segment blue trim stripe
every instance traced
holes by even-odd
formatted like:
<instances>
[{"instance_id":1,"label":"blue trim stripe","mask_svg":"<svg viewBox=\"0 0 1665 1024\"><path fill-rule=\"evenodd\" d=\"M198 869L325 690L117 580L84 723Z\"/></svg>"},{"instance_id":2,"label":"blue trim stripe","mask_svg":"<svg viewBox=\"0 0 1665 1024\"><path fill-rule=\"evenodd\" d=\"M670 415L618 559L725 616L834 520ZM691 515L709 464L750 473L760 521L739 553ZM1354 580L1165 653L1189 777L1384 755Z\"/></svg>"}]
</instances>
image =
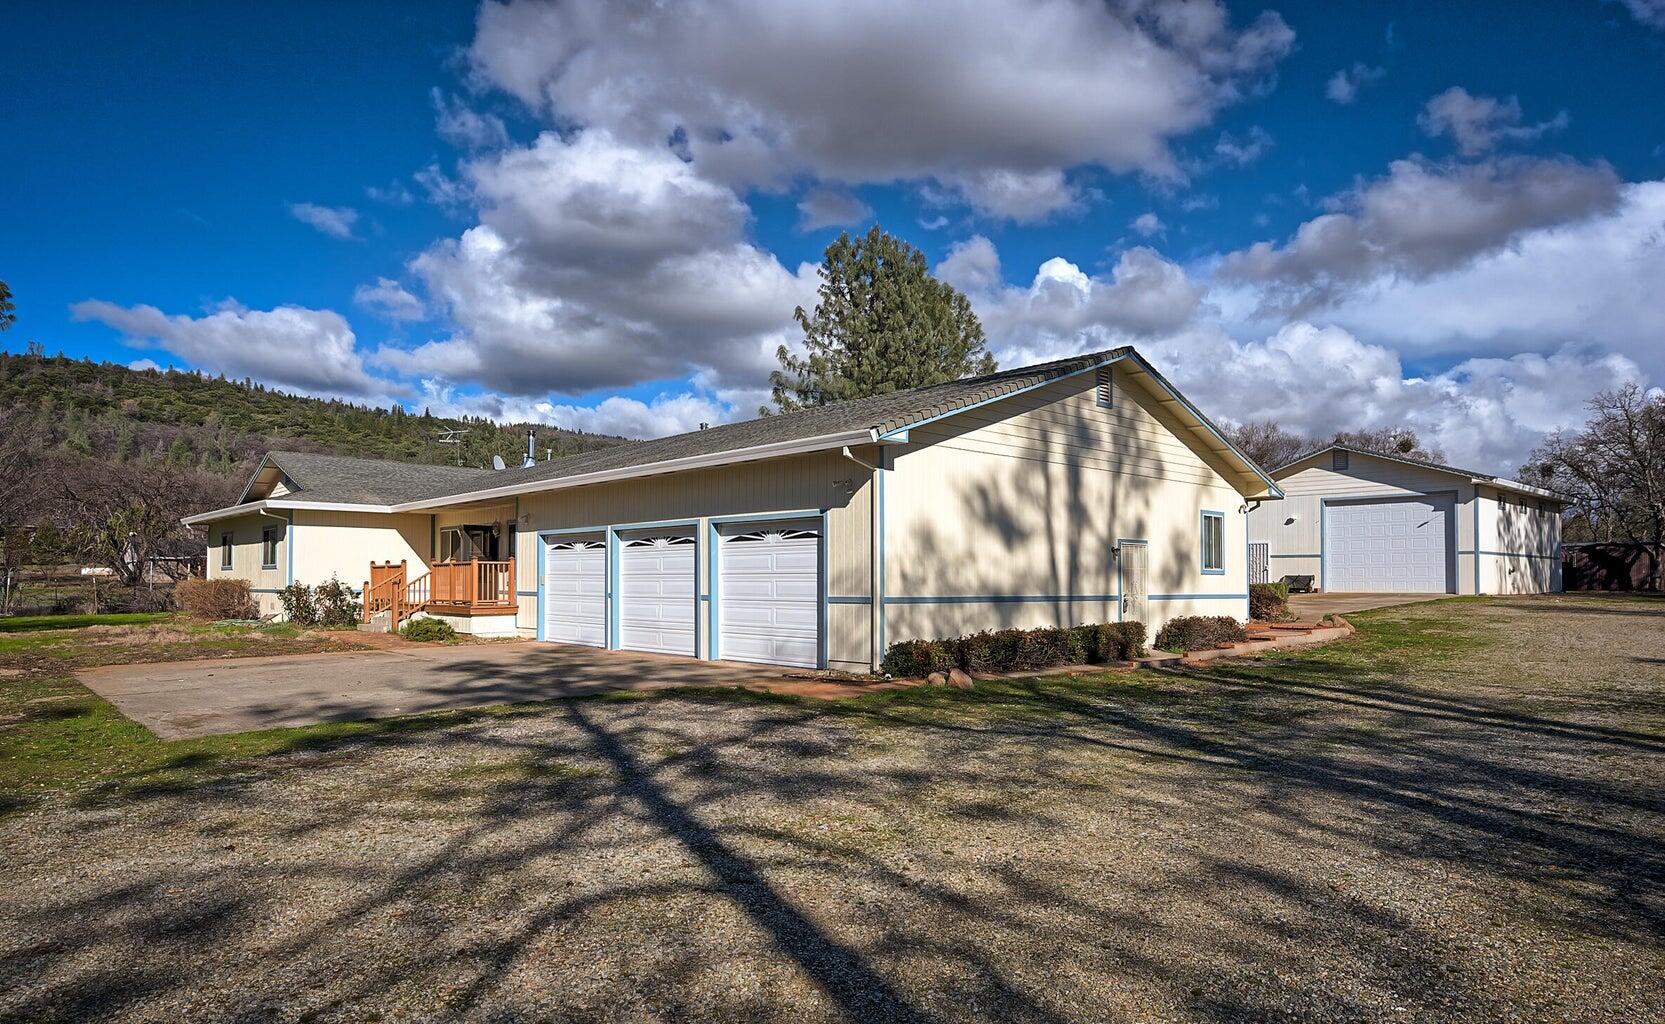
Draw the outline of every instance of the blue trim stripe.
<instances>
[{"instance_id":1,"label":"blue trim stripe","mask_svg":"<svg viewBox=\"0 0 1665 1024\"><path fill-rule=\"evenodd\" d=\"M1473 559L1474 585L1474 594L1478 596L1481 592L1481 579L1479 542L1480 538L1480 494L1478 488L1475 488L1473 498L1473 521L1475 549Z\"/></svg>"},{"instance_id":2,"label":"blue trim stripe","mask_svg":"<svg viewBox=\"0 0 1665 1024\"><path fill-rule=\"evenodd\" d=\"M720 549L720 540L717 520L710 520L707 525L707 631L709 638L707 646L710 660L717 660L720 656L719 629L719 576L718 553Z\"/></svg>"},{"instance_id":3,"label":"blue trim stripe","mask_svg":"<svg viewBox=\"0 0 1665 1024\"><path fill-rule=\"evenodd\" d=\"M882 601L886 605L1014 604L1021 603L1087 603L1120 601L1121 594L1081 594L1077 595L954 595L932 596L887 596ZM1247 600L1247 592L1234 593L1183 593L1147 595L1147 599L1153 601L1200 600Z\"/></svg>"},{"instance_id":4,"label":"blue trim stripe","mask_svg":"<svg viewBox=\"0 0 1665 1024\"><path fill-rule=\"evenodd\" d=\"M871 605L871 599L865 596L828 595L826 600L829 604L850 605Z\"/></svg>"},{"instance_id":5,"label":"blue trim stripe","mask_svg":"<svg viewBox=\"0 0 1665 1024\"><path fill-rule=\"evenodd\" d=\"M884 603L887 591L886 572L887 561L886 544L885 464L888 458L888 450L881 447L878 453L878 463L877 480L879 565L878 569L879 609L877 646L881 659L886 651L886 635L887 627Z\"/></svg>"}]
</instances>

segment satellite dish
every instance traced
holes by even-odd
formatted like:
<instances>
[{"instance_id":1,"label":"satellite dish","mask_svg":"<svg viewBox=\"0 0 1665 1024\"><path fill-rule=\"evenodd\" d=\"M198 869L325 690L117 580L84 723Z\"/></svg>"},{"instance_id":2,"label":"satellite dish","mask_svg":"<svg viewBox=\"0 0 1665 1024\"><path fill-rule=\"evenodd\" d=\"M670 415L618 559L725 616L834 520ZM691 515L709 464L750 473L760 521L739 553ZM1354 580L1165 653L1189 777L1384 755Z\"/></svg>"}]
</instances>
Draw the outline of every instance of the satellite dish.
<instances>
[{"instance_id":1,"label":"satellite dish","mask_svg":"<svg viewBox=\"0 0 1665 1024\"><path fill-rule=\"evenodd\" d=\"M500 471L505 469L506 467L504 460L500 455L493 455L492 460L494 470Z\"/></svg>"}]
</instances>

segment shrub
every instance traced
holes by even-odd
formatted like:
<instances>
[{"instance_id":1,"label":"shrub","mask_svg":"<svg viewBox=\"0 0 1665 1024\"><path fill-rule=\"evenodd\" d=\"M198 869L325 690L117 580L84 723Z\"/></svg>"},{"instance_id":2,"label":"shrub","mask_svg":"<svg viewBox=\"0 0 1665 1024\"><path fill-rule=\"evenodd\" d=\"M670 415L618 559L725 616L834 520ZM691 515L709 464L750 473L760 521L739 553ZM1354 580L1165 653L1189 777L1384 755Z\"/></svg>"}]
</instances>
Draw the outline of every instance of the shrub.
<instances>
[{"instance_id":1,"label":"shrub","mask_svg":"<svg viewBox=\"0 0 1665 1024\"><path fill-rule=\"evenodd\" d=\"M362 606L350 587L333 575L330 580L318 586L315 592L315 602L318 625L328 628L341 629L355 628L361 621Z\"/></svg>"},{"instance_id":2,"label":"shrub","mask_svg":"<svg viewBox=\"0 0 1665 1024\"><path fill-rule=\"evenodd\" d=\"M1144 623L1136 621L1101 624L1094 627L1095 643L1091 659L1095 663L1131 660L1145 655L1146 628Z\"/></svg>"},{"instance_id":3,"label":"shrub","mask_svg":"<svg viewBox=\"0 0 1665 1024\"><path fill-rule=\"evenodd\" d=\"M918 677L958 667L968 672L993 673L1044 669L1062 665L1123 661L1144 655L1145 627L1141 622L1126 622L1064 627L988 630L957 638L901 641L889 647L882 662L883 671L898 677Z\"/></svg>"},{"instance_id":4,"label":"shrub","mask_svg":"<svg viewBox=\"0 0 1665 1024\"><path fill-rule=\"evenodd\" d=\"M1289 591L1287 582L1251 584L1249 590L1250 617L1256 620L1270 622L1283 620L1289 616L1288 601Z\"/></svg>"},{"instance_id":5,"label":"shrub","mask_svg":"<svg viewBox=\"0 0 1665 1024\"><path fill-rule=\"evenodd\" d=\"M293 582L280 590L276 596L284 609L286 621L298 626L307 627L315 625L318 620L318 612L312 588L303 583Z\"/></svg>"},{"instance_id":6,"label":"shrub","mask_svg":"<svg viewBox=\"0 0 1665 1024\"><path fill-rule=\"evenodd\" d=\"M400 633L408 640L418 642L456 642L459 636L450 624L442 620L424 617L411 619L400 629Z\"/></svg>"},{"instance_id":7,"label":"shrub","mask_svg":"<svg viewBox=\"0 0 1665 1024\"><path fill-rule=\"evenodd\" d=\"M172 610L173 603L167 590L154 590L142 587L135 589L115 589L99 592L99 611L107 613L145 613L160 612Z\"/></svg>"},{"instance_id":8,"label":"shrub","mask_svg":"<svg viewBox=\"0 0 1665 1024\"><path fill-rule=\"evenodd\" d=\"M1242 625L1229 616L1184 616L1170 620L1158 633L1155 643L1156 648L1176 653L1182 653L1213 648L1225 643L1246 640L1247 636Z\"/></svg>"},{"instance_id":9,"label":"shrub","mask_svg":"<svg viewBox=\"0 0 1665 1024\"><path fill-rule=\"evenodd\" d=\"M205 579L191 578L180 582L175 589L175 598L181 608L189 613L210 619L252 619L260 617L252 598L249 581L240 579L224 578Z\"/></svg>"}]
</instances>

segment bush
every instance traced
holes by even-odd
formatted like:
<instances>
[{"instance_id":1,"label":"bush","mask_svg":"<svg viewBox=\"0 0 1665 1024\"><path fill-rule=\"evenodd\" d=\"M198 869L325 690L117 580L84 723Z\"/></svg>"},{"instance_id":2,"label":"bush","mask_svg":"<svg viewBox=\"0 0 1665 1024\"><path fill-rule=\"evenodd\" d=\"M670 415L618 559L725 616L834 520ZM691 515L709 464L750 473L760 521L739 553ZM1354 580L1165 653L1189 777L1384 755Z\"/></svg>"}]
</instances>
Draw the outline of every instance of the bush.
<instances>
[{"instance_id":1,"label":"bush","mask_svg":"<svg viewBox=\"0 0 1665 1024\"><path fill-rule=\"evenodd\" d=\"M1256 620L1268 622L1280 621L1289 617L1288 601L1289 593L1288 583L1281 582L1251 584L1249 590L1250 617Z\"/></svg>"},{"instance_id":2,"label":"bush","mask_svg":"<svg viewBox=\"0 0 1665 1024\"><path fill-rule=\"evenodd\" d=\"M424 617L410 619L400 630L401 635L408 640L418 642L456 642L459 636L450 624L442 620Z\"/></svg>"},{"instance_id":3,"label":"bush","mask_svg":"<svg viewBox=\"0 0 1665 1024\"><path fill-rule=\"evenodd\" d=\"M1162 650L1178 653L1215 648L1222 644L1247 640L1247 635L1242 625L1229 616L1185 616L1170 620L1159 632L1154 646Z\"/></svg>"},{"instance_id":4,"label":"bush","mask_svg":"<svg viewBox=\"0 0 1665 1024\"><path fill-rule=\"evenodd\" d=\"M1090 660L1095 663L1125 661L1144 656L1146 652L1146 628L1144 623L1136 621L1102 624L1091 628L1095 631L1095 644Z\"/></svg>"},{"instance_id":5,"label":"bush","mask_svg":"<svg viewBox=\"0 0 1665 1024\"><path fill-rule=\"evenodd\" d=\"M361 604L347 585L332 575L331 579L315 588L299 582L292 583L277 593L288 621L298 626L337 629L355 628L361 621Z\"/></svg>"},{"instance_id":6,"label":"bush","mask_svg":"<svg viewBox=\"0 0 1665 1024\"><path fill-rule=\"evenodd\" d=\"M315 625L318 619L317 608L312 588L303 583L293 582L279 591L277 597L284 610L286 621L298 626L307 627Z\"/></svg>"},{"instance_id":7,"label":"bush","mask_svg":"<svg viewBox=\"0 0 1665 1024\"><path fill-rule=\"evenodd\" d=\"M888 647L881 668L892 676L913 678L958 667L968 672L993 673L1044 669L1062 665L1123 661L1144 655L1145 626L1137 621L1065 627L987 630L957 638L901 641Z\"/></svg>"},{"instance_id":8,"label":"bush","mask_svg":"<svg viewBox=\"0 0 1665 1024\"><path fill-rule=\"evenodd\" d=\"M361 621L362 606L350 587L332 575L331 579L317 587L315 593L318 624L326 628L349 629L355 628Z\"/></svg>"},{"instance_id":9,"label":"bush","mask_svg":"<svg viewBox=\"0 0 1665 1024\"><path fill-rule=\"evenodd\" d=\"M152 613L172 610L173 603L167 590L154 590L142 587L137 589L114 589L99 592L99 611L107 613Z\"/></svg>"},{"instance_id":10,"label":"bush","mask_svg":"<svg viewBox=\"0 0 1665 1024\"><path fill-rule=\"evenodd\" d=\"M228 619L254 619L260 616L251 595L250 584L247 580L227 578L202 579L192 578L180 582L175 589L175 598L180 608L189 613L213 620Z\"/></svg>"}]
</instances>

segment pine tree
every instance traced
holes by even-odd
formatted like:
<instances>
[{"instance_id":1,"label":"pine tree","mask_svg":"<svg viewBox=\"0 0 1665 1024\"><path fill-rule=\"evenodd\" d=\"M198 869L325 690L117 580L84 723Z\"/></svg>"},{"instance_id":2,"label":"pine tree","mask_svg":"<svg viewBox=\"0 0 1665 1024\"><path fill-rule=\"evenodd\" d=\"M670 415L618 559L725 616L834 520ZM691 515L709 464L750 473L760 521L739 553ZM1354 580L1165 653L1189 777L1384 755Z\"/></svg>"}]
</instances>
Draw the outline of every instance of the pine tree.
<instances>
[{"instance_id":1,"label":"pine tree","mask_svg":"<svg viewBox=\"0 0 1665 1024\"><path fill-rule=\"evenodd\" d=\"M819 274L822 279L813 316L799 306L793 314L804 331L804 356L795 355L782 345L776 353L783 369L771 373L773 400L781 412L934 384L996 370L995 360L986 350L983 329L964 295L930 275L921 251L874 226L866 236L853 239L845 232L827 248Z\"/></svg>"}]
</instances>

